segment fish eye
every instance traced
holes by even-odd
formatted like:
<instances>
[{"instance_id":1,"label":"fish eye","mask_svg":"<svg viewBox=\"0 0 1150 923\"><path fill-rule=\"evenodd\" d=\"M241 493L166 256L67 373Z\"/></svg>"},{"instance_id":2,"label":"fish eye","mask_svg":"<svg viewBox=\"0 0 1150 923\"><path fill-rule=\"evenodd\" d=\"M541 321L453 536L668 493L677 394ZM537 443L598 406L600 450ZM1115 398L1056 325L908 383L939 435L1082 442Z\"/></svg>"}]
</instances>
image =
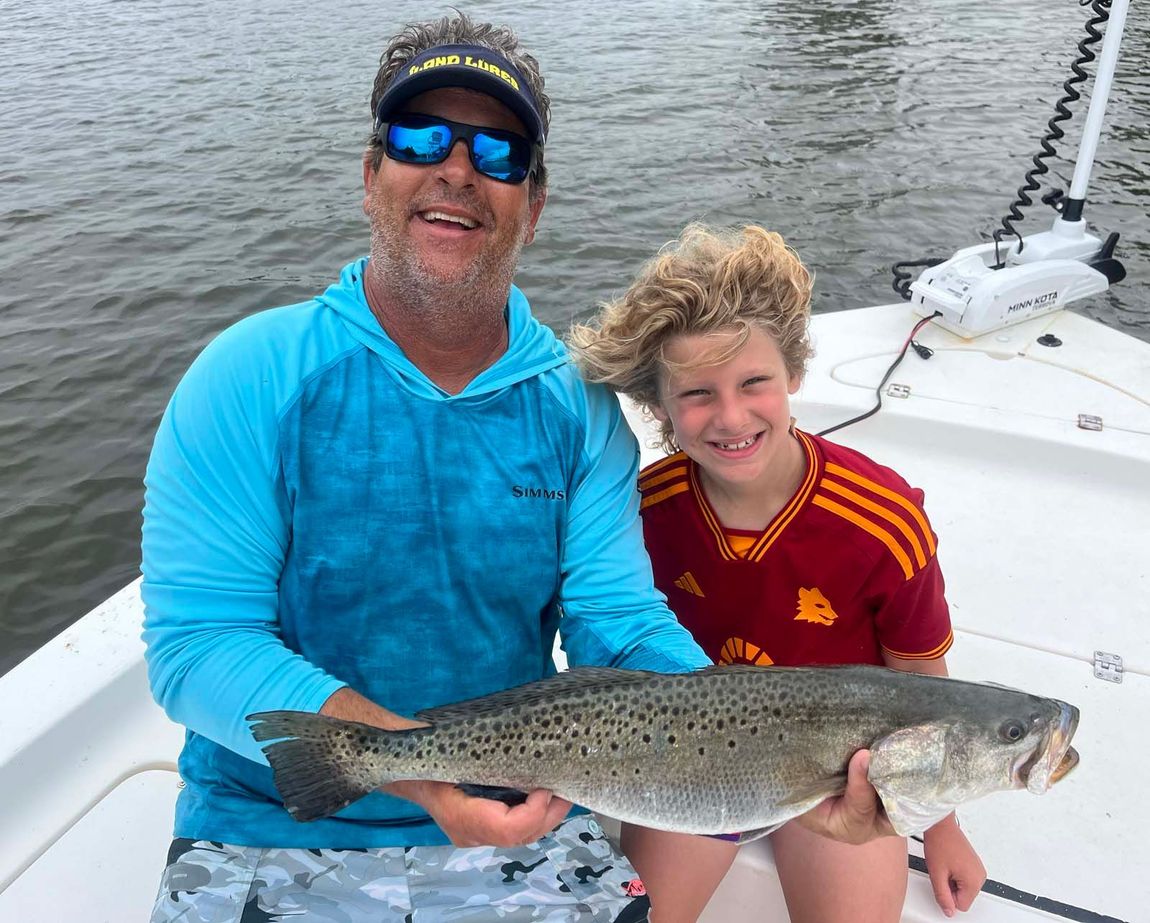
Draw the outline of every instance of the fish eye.
<instances>
[{"instance_id":1,"label":"fish eye","mask_svg":"<svg viewBox=\"0 0 1150 923\"><path fill-rule=\"evenodd\" d=\"M1020 721L1016 719L1008 719L999 727L999 735L1004 741L1011 742L1016 742L1024 737L1026 733L1026 726Z\"/></svg>"}]
</instances>

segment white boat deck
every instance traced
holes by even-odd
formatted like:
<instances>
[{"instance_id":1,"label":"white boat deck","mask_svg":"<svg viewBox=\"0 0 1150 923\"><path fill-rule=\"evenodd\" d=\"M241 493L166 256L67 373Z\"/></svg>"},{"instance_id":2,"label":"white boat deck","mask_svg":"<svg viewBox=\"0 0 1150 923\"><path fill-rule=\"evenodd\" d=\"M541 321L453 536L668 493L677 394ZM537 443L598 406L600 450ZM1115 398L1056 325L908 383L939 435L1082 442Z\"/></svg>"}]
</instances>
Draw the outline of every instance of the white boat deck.
<instances>
[{"instance_id":1,"label":"white boat deck","mask_svg":"<svg viewBox=\"0 0 1150 923\"><path fill-rule=\"evenodd\" d=\"M959 811L960 819L995 882L1099 915L1080 919L1150 922L1150 842L1150 799L1139 781L1150 752L1144 733L1150 719L1150 442L1150 347L1072 313L1058 312L967 342L929 324L916 339L936 352L928 361L910 350L889 381L910 387L909 398L884 397L880 413L828 437L866 452L924 490L926 508L936 533L957 640L947 658L952 676L992 681L1067 700L1082 710L1075 742L1082 764L1042 798L1018 791L992 796ZM817 432L873 406L873 392L917 319L904 304L817 316L813 329L817 353L794 410L800 428ZM738 907L762 907L760 890L746 893L729 879L704 918L707 923L771 917L735 914ZM971 922L1050 918L1045 913L983 894L964 919ZM942 920L924 875L913 874L904 920ZM1122 684L1097 679L1092 669L1096 650L1123 657ZM766 871L770 846L759 842L743 848L744 866L731 877ZM1101 432L1078 428L1079 413L1103 418ZM1056 335L1062 346L1038 345L1044 334ZM659 454L644 447L644 464Z\"/></svg>"},{"instance_id":2,"label":"white boat deck","mask_svg":"<svg viewBox=\"0 0 1150 923\"><path fill-rule=\"evenodd\" d=\"M956 626L956 643L948 658L954 676L999 682L1067 700L1081 708L1078 770L1043 797L1013 792L990 797L959 812L993 879L1011 888L1084 910L1074 920L1149 921L1150 807L1140 773L1150 751L1144 734L1150 714L1150 647L1144 627L1150 606L1150 347L1064 311L968 343L931 326L918 339L938 352L927 362L910 352L891 380L911 387L908 399L885 398L880 415L831 436L870 454L925 489ZM133 584L0 680L0 923L145 920L170 839L171 808L179 783L174 767L183 733L163 716L148 697L141 652L139 598ZM814 432L870 407L873 389L916 319L904 304L817 317L813 325L819 352L796 408L800 427ZM708 923L786 919L765 841L749 844L705 916ZM1060 919L1041 909L984 893L964 920L1012 923ZM913 872L905 921L942 921L924 876ZM1120 685L1094 677L1094 651L1121 654L1125 668ZM1079 413L1102 417L1102 431L1078 429ZM1064 345L1042 348L1034 340L1049 331Z\"/></svg>"}]
</instances>

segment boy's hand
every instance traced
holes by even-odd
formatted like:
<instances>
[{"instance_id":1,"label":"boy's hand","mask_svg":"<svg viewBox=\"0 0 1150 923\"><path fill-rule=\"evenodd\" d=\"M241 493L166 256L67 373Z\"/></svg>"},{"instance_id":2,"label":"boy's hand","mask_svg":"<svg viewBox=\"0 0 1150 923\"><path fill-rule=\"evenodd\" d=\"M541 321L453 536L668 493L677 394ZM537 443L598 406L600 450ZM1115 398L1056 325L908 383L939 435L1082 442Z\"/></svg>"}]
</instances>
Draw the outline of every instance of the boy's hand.
<instances>
[{"instance_id":1,"label":"boy's hand","mask_svg":"<svg viewBox=\"0 0 1150 923\"><path fill-rule=\"evenodd\" d=\"M882 809L878 795L867 779L870 756L869 750L860 750L853 755L849 764L846 790L842 796L828 799L796 819L803 826L812 831L841 842L859 844L884 836L897 835Z\"/></svg>"},{"instance_id":2,"label":"boy's hand","mask_svg":"<svg viewBox=\"0 0 1150 923\"><path fill-rule=\"evenodd\" d=\"M923 839L925 860L937 903L947 917L953 917L956 910L967 911L979 893L987 877L984 865L959 827L953 813L925 832Z\"/></svg>"}]
</instances>

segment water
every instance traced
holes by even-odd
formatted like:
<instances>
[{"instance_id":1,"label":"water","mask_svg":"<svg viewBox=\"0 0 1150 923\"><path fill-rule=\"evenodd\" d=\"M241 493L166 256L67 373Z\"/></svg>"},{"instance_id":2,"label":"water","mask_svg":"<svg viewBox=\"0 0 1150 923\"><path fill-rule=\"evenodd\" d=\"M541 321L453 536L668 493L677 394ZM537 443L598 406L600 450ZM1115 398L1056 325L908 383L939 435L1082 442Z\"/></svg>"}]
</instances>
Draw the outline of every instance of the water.
<instances>
[{"instance_id":1,"label":"water","mask_svg":"<svg viewBox=\"0 0 1150 923\"><path fill-rule=\"evenodd\" d=\"M440 12L423 2L241 4L144 0L0 0L0 514L0 672L137 575L142 473L154 430L169 394L190 361L214 334L246 313L310 297L366 248L358 156L370 123L368 95L383 42L404 22ZM534 5L476 0L470 14L514 25L542 62L556 113L548 153L553 185L536 244L527 250L519 279L543 319L559 330L620 290L639 263L690 219L760 223L782 232L816 271L816 311L893 301L888 266L896 260L947 254L988 237L1020 185L1072 61L1086 15L1074 0L858 0L663 0L605 5L566 0ZM1120 230L1128 281L1077 309L1150 341L1150 37L1144 5L1131 13L1086 214L1096 231ZM1067 188L1086 101L1051 166ZM1053 213L1038 204L1021 228L1044 229Z\"/></svg>"}]
</instances>

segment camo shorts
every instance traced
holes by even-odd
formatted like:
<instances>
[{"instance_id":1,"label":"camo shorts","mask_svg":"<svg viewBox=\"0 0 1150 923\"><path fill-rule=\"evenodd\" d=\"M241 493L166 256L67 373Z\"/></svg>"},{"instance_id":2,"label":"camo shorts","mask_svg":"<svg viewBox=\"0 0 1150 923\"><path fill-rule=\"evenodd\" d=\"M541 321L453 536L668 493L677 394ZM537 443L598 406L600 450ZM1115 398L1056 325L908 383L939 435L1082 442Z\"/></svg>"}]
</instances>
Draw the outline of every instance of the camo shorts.
<instances>
[{"instance_id":1,"label":"camo shorts","mask_svg":"<svg viewBox=\"0 0 1150 923\"><path fill-rule=\"evenodd\" d=\"M154 923L276 923L299 920L320 923L472 923L497 920L506 923L640 923L647 920L650 901L630 864L613 846L592 816L572 817L534 845L513 848L401 847L356 849L255 848L186 839L174 839L151 919Z\"/></svg>"}]
</instances>

